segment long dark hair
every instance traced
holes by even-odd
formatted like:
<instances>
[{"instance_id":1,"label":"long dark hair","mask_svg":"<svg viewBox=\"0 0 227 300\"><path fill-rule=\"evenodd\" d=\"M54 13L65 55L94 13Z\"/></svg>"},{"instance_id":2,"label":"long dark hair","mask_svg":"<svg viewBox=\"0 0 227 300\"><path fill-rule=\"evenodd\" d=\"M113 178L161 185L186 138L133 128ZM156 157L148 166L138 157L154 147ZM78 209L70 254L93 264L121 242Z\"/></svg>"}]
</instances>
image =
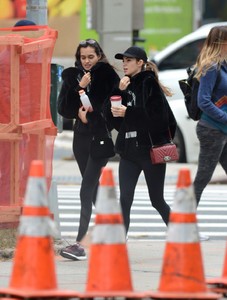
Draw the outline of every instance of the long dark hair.
<instances>
[{"instance_id":1,"label":"long dark hair","mask_svg":"<svg viewBox=\"0 0 227 300\"><path fill-rule=\"evenodd\" d=\"M170 88L167 87L160 82L158 74L159 71L158 68L155 63L151 62L152 61L148 61L146 62L145 62L142 68L144 70L150 70L154 72L155 76L156 79L159 85L163 91L165 95L170 97L174 95L173 94Z\"/></svg>"},{"instance_id":2,"label":"long dark hair","mask_svg":"<svg viewBox=\"0 0 227 300\"><path fill-rule=\"evenodd\" d=\"M81 41L78 46L76 50L75 56L76 62L75 60L75 65L76 67L81 66L80 53L80 49L83 48L92 47L97 55L98 56L100 56L100 61L104 62L109 63L109 62L101 47L97 41L93 39L88 39Z\"/></svg>"}]
</instances>

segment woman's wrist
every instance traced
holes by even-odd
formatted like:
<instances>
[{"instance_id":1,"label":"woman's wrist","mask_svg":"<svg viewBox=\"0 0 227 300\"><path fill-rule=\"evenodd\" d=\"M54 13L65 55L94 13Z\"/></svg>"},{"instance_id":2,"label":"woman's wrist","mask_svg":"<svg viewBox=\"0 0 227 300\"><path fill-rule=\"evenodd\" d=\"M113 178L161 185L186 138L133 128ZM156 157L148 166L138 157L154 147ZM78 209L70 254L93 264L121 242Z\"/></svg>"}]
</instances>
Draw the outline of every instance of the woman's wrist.
<instances>
[{"instance_id":1,"label":"woman's wrist","mask_svg":"<svg viewBox=\"0 0 227 300\"><path fill-rule=\"evenodd\" d=\"M76 93L77 92L81 91L79 90L85 89L79 85L75 88Z\"/></svg>"}]
</instances>

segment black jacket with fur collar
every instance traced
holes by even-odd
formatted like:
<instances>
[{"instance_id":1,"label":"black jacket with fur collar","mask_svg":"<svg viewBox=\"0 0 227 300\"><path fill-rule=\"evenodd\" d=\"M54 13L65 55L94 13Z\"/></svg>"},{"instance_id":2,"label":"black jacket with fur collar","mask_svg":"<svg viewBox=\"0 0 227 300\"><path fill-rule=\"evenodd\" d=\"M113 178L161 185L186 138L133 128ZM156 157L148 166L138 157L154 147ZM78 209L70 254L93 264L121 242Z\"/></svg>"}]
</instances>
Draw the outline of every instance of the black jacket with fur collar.
<instances>
[{"instance_id":1,"label":"black jacket with fur collar","mask_svg":"<svg viewBox=\"0 0 227 300\"><path fill-rule=\"evenodd\" d=\"M118 117L113 117L109 107L107 111L107 119L112 123L114 128L119 131L115 147L117 153L118 153L123 157L127 158L128 154L132 155L140 153L148 158L149 152L151 145L151 139L153 144L162 144L170 141L170 133L172 138L174 137L176 128L176 120L165 96L157 81L156 80L152 71L143 71L130 78L130 83L127 89L123 91L117 88L113 92L113 94L122 96L122 104L128 107L124 118ZM133 139L126 138L126 132L136 132L136 137L134 140L135 147L138 151L133 151Z\"/></svg>"},{"instance_id":2,"label":"black jacket with fur collar","mask_svg":"<svg viewBox=\"0 0 227 300\"><path fill-rule=\"evenodd\" d=\"M90 70L91 76L91 82L89 86L85 90L85 91L89 98L93 108L93 111L87 113L88 124L82 123L78 117L78 111L82 104L81 103L79 93L80 88L79 83L81 79L85 72L82 68L76 67L72 67L65 69L62 73L62 77L63 83L59 94L58 101L58 113L65 118L70 119L76 119L76 124L74 128L81 133L88 133L92 132L94 133L100 130L106 124L102 116L102 111L104 102L109 98L112 91L114 87L118 86L119 82L119 77L111 65L107 63L103 62L99 62Z\"/></svg>"}]
</instances>

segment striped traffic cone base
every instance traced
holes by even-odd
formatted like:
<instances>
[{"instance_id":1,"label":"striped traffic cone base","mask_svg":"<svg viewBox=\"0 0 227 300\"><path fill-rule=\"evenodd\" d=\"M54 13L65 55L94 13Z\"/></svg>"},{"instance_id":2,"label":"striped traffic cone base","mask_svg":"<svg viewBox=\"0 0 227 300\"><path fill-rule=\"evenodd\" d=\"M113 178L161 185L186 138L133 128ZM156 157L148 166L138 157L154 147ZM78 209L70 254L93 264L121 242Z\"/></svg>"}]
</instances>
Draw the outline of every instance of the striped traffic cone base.
<instances>
[{"instance_id":1,"label":"striped traffic cone base","mask_svg":"<svg viewBox=\"0 0 227 300\"><path fill-rule=\"evenodd\" d=\"M125 244L120 245L110 244L108 245L103 245L101 248L100 245L92 245L90 252L90 257L96 257L95 264L91 261L89 265L89 271L86 289L85 293L80 296L83 298L90 298L99 297L103 298L110 297L117 297L141 299L144 298L144 293L134 292L131 281L130 269L127 250ZM100 266L100 271L97 271L97 266Z\"/></svg>"},{"instance_id":2,"label":"striped traffic cone base","mask_svg":"<svg viewBox=\"0 0 227 300\"><path fill-rule=\"evenodd\" d=\"M89 259L87 281L85 292L80 296L83 298L93 298L98 297L105 298L109 297L134 298L144 298L144 293L137 292L133 291L126 243L125 240L125 229L123 224L123 220L120 207L117 201L113 177L112 170L108 168L104 168L102 172L97 198L95 224L92 234Z\"/></svg>"},{"instance_id":3,"label":"striped traffic cone base","mask_svg":"<svg viewBox=\"0 0 227 300\"><path fill-rule=\"evenodd\" d=\"M150 296L155 299L219 299L221 295L209 291L205 283L203 270L202 259L199 242L192 243L188 244L185 240L186 244L182 246L182 243L172 243L167 242L165 250L164 260L165 264L163 265L162 276L159 284L159 288L157 292L151 292Z\"/></svg>"},{"instance_id":4,"label":"striped traffic cone base","mask_svg":"<svg viewBox=\"0 0 227 300\"><path fill-rule=\"evenodd\" d=\"M42 161L33 161L30 168L30 172L26 190L24 206L23 209L18 230L18 236L9 287L4 289L0 289L0 295L12 296L18 298L54 298L58 297L63 298L67 298L78 297L79 293L74 291L58 290L55 269L53 242L52 236L54 232L54 224L50 217L50 212L48 206L48 201L46 183L44 176L44 167Z\"/></svg>"},{"instance_id":5,"label":"striped traffic cone base","mask_svg":"<svg viewBox=\"0 0 227 300\"><path fill-rule=\"evenodd\" d=\"M196 216L196 203L193 188L191 184L190 173L189 169L182 169L179 174L176 193L175 196L172 210L170 214L167 234L167 238L160 281L158 290L149 292L147 295L154 299L219 299L221 294L214 293L208 290L205 282L201 251Z\"/></svg>"}]
</instances>

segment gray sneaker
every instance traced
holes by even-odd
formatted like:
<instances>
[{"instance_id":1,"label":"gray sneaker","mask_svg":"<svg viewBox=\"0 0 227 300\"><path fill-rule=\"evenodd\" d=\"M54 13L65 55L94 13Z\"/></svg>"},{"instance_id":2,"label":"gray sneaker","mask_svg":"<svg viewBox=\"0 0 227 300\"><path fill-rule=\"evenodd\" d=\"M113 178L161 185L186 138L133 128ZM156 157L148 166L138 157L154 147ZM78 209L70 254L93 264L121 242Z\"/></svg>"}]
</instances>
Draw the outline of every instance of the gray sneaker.
<instances>
[{"instance_id":1,"label":"gray sneaker","mask_svg":"<svg viewBox=\"0 0 227 300\"><path fill-rule=\"evenodd\" d=\"M60 250L60 255L65 258L75 260L85 260L87 259L85 251L83 247L78 243L71 245L64 248Z\"/></svg>"}]
</instances>

